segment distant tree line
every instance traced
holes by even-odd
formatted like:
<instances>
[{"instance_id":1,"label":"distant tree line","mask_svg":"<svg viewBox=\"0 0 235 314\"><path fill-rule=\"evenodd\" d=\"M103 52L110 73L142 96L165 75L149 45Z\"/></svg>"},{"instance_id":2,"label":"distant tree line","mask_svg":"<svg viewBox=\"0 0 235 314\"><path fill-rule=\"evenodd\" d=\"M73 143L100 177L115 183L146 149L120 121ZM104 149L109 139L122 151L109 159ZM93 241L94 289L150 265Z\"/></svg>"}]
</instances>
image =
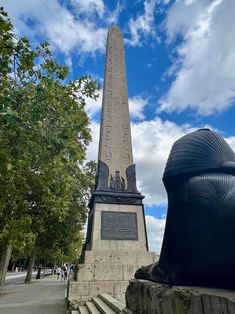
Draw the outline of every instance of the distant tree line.
<instances>
[{"instance_id":1,"label":"distant tree line","mask_svg":"<svg viewBox=\"0 0 235 314\"><path fill-rule=\"evenodd\" d=\"M28 259L28 271L25 281L30 281L35 260L53 263L74 259L80 247L83 236L82 230L86 219L86 210L91 188L94 182L95 162L84 165L86 148L92 138L89 126L89 119L85 111L85 96L96 99L99 86L87 75L74 80L68 80L69 70L67 66L60 65L54 59L48 43L44 42L34 49L26 37L18 38L14 32L14 28L5 11L1 7L0 12L0 185L0 288L4 284L6 272L11 258L11 266L20 256Z\"/></svg>"}]
</instances>

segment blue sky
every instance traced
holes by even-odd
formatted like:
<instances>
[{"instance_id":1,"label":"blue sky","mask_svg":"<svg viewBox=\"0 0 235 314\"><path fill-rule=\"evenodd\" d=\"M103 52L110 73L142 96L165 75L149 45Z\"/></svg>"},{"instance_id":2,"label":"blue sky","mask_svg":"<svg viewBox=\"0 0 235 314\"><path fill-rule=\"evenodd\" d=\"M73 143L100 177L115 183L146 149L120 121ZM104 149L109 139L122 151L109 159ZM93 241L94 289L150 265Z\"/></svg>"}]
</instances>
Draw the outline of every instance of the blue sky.
<instances>
[{"instance_id":1,"label":"blue sky","mask_svg":"<svg viewBox=\"0 0 235 314\"><path fill-rule=\"evenodd\" d=\"M138 188L145 196L145 207L149 241L151 249L159 252L163 235L167 205L166 194L161 180L166 160L173 142L185 134L205 126L216 130L225 137L233 149L235 149L235 131L234 126L235 106L235 21L234 17L235 1L229 0L118 0L0 0L0 4L6 8L18 34L27 36L35 45L40 41L47 40L51 45L57 60L71 67L70 77L74 78L86 74L91 75L102 84L104 68L105 44L108 27L118 25L124 33L129 102L132 122L132 133L134 160L137 165ZM97 160L99 125L102 91L97 102L87 100L87 111L90 117L94 140L88 148L87 159Z\"/></svg>"}]
</instances>

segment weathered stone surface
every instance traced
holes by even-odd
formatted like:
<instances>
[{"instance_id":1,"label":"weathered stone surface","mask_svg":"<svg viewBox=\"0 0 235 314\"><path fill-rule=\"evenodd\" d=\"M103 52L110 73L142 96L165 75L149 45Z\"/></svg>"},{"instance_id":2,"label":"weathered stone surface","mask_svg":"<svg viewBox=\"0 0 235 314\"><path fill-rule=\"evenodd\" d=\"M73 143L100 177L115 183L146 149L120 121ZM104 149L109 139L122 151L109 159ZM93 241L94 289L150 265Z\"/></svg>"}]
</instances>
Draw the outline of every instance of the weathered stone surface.
<instances>
[{"instance_id":1,"label":"weathered stone surface","mask_svg":"<svg viewBox=\"0 0 235 314\"><path fill-rule=\"evenodd\" d=\"M87 264L89 263L81 264L79 266L79 270L77 274L77 280L78 282L87 281L105 281L103 280L112 281L110 280L118 281L129 280L134 277L134 274L136 270L140 267L140 264L136 264L132 263L126 264L121 261L117 264L111 263L99 263Z\"/></svg>"},{"instance_id":2,"label":"weathered stone surface","mask_svg":"<svg viewBox=\"0 0 235 314\"><path fill-rule=\"evenodd\" d=\"M118 264L122 263L125 264L140 264L138 265L150 264L156 261L157 261L158 255L154 252L143 252L145 253L138 251L117 251L112 250L108 251L86 251L85 254L85 259L86 263L93 263L97 264L101 263Z\"/></svg>"},{"instance_id":3,"label":"weathered stone surface","mask_svg":"<svg viewBox=\"0 0 235 314\"><path fill-rule=\"evenodd\" d=\"M85 259L85 263L79 265L79 269L77 277L77 281L71 280L69 281L67 295L68 301L76 300L77 303L82 304L83 301L88 301L92 299L92 297L96 296L100 293L106 293L110 294L118 300L124 303L125 301L125 293L130 279L133 278L135 271L139 268L141 264L133 263L138 260L148 262L154 261L159 257L155 254L150 252L119 252L115 251L107 252L97 252L92 251L86 252ZM128 264L128 257L131 257L131 262Z\"/></svg>"},{"instance_id":4,"label":"weathered stone surface","mask_svg":"<svg viewBox=\"0 0 235 314\"><path fill-rule=\"evenodd\" d=\"M84 251L113 251L122 252L136 251L144 253L148 251L148 247L143 205L142 200L144 197L136 189L136 181L135 166L133 162L128 101L125 67L123 42L122 33L118 27L114 26L109 29L106 47L106 58L101 123L99 146L98 166L96 180L96 185L89 204L90 212L89 211L87 236ZM143 261L142 265L149 263Z\"/></svg>"},{"instance_id":5,"label":"weathered stone surface","mask_svg":"<svg viewBox=\"0 0 235 314\"><path fill-rule=\"evenodd\" d=\"M96 203L94 208L93 223L93 231L91 237L90 249L93 251L140 251L147 252L147 243L145 227L145 223L143 214L143 210L141 205L126 205L112 204ZM136 213L137 217L138 240L105 240L101 238L101 231L102 226L101 222L102 212L108 212L111 210L117 212Z\"/></svg>"},{"instance_id":6,"label":"weathered stone surface","mask_svg":"<svg viewBox=\"0 0 235 314\"><path fill-rule=\"evenodd\" d=\"M106 53L105 75L104 82L104 90L102 108L102 115L100 136L99 155L98 159L106 163L109 168L110 174L113 176L118 169L122 177L126 179L126 171L127 167L133 164L132 148L130 128L130 123L128 107L128 102L126 76L124 57L124 53L122 33L118 27L110 27L108 34Z\"/></svg>"},{"instance_id":7,"label":"weathered stone surface","mask_svg":"<svg viewBox=\"0 0 235 314\"><path fill-rule=\"evenodd\" d=\"M106 293L111 295L118 300L124 303L125 303L125 292L128 285L129 281L101 281L81 282L71 281L70 279L68 286L68 301L74 303L82 304L83 301L88 301L92 299L92 297L96 296L100 293Z\"/></svg>"},{"instance_id":8,"label":"weathered stone surface","mask_svg":"<svg viewBox=\"0 0 235 314\"><path fill-rule=\"evenodd\" d=\"M170 287L166 285L144 280L131 280L126 291L126 309L121 313L144 314L190 314L231 314L235 313L235 291L209 288L188 287L182 286L183 287L176 286Z\"/></svg>"}]
</instances>

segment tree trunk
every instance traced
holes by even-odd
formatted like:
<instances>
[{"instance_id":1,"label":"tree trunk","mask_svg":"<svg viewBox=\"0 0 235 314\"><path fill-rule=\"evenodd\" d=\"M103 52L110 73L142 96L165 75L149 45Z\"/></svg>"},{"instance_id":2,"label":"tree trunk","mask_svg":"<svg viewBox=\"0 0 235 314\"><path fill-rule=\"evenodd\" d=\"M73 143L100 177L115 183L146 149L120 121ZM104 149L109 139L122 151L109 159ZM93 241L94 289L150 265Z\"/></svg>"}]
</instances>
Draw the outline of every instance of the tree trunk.
<instances>
[{"instance_id":1,"label":"tree trunk","mask_svg":"<svg viewBox=\"0 0 235 314\"><path fill-rule=\"evenodd\" d=\"M36 249L35 249L32 256L29 257L29 262L27 270L26 278L25 279L25 283L27 283L31 282L32 278L32 274L35 261L36 253Z\"/></svg>"},{"instance_id":2,"label":"tree trunk","mask_svg":"<svg viewBox=\"0 0 235 314\"><path fill-rule=\"evenodd\" d=\"M12 251L12 243L10 242L8 243L3 244L1 251L0 262L0 289L1 291L4 285L5 281L5 279L9 263Z\"/></svg>"},{"instance_id":3,"label":"tree trunk","mask_svg":"<svg viewBox=\"0 0 235 314\"><path fill-rule=\"evenodd\" d=\"M43 279L45 277L46 271L46 267L44 263L43 274Z\"/></svg>"},{"instance_id":4,"label":"tree trunk","mask_svg":"<svg viewBox=\"0 0 235 314\"><path fill-rule=\"evenodd\" d=\"M17 259L16 257L13 261L13 263L11 267L11 272L14 272L15 270L15 268Z\"/></svg>"},{"instance_id":5,"label":"tree trunk","mask_svg":"<svg viewBox=\"0 0 235 314\"><path fill-rule=\"evenodd\" d=\"M56 266L56 262L54 262L52 269L52 275L54 275Z\"/></svg>"}]
</instances>

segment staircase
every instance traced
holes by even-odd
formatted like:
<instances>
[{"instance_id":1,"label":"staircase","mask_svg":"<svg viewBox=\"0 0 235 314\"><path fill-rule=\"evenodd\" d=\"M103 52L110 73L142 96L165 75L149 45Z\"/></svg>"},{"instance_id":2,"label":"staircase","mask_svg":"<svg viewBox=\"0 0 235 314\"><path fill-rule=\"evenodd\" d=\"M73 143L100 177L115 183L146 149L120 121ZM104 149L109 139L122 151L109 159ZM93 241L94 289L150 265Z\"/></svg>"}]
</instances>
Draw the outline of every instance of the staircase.
<instances>
[{"instance_id":1,"label":"staircase","mask_svg":"<svg viewBox=\"0 0 235 314\"><path fill-rule=\"evenodd\" d=\"M92 297L92 301L89 301L85 302L85 305L80 305L78 309L79 310L73 310L71 314L118 314L122 312L122 311L125 307L125 305L110 295L103 293L104 294L100 294L96 297Z\"/></svg>"}]
</instances>

